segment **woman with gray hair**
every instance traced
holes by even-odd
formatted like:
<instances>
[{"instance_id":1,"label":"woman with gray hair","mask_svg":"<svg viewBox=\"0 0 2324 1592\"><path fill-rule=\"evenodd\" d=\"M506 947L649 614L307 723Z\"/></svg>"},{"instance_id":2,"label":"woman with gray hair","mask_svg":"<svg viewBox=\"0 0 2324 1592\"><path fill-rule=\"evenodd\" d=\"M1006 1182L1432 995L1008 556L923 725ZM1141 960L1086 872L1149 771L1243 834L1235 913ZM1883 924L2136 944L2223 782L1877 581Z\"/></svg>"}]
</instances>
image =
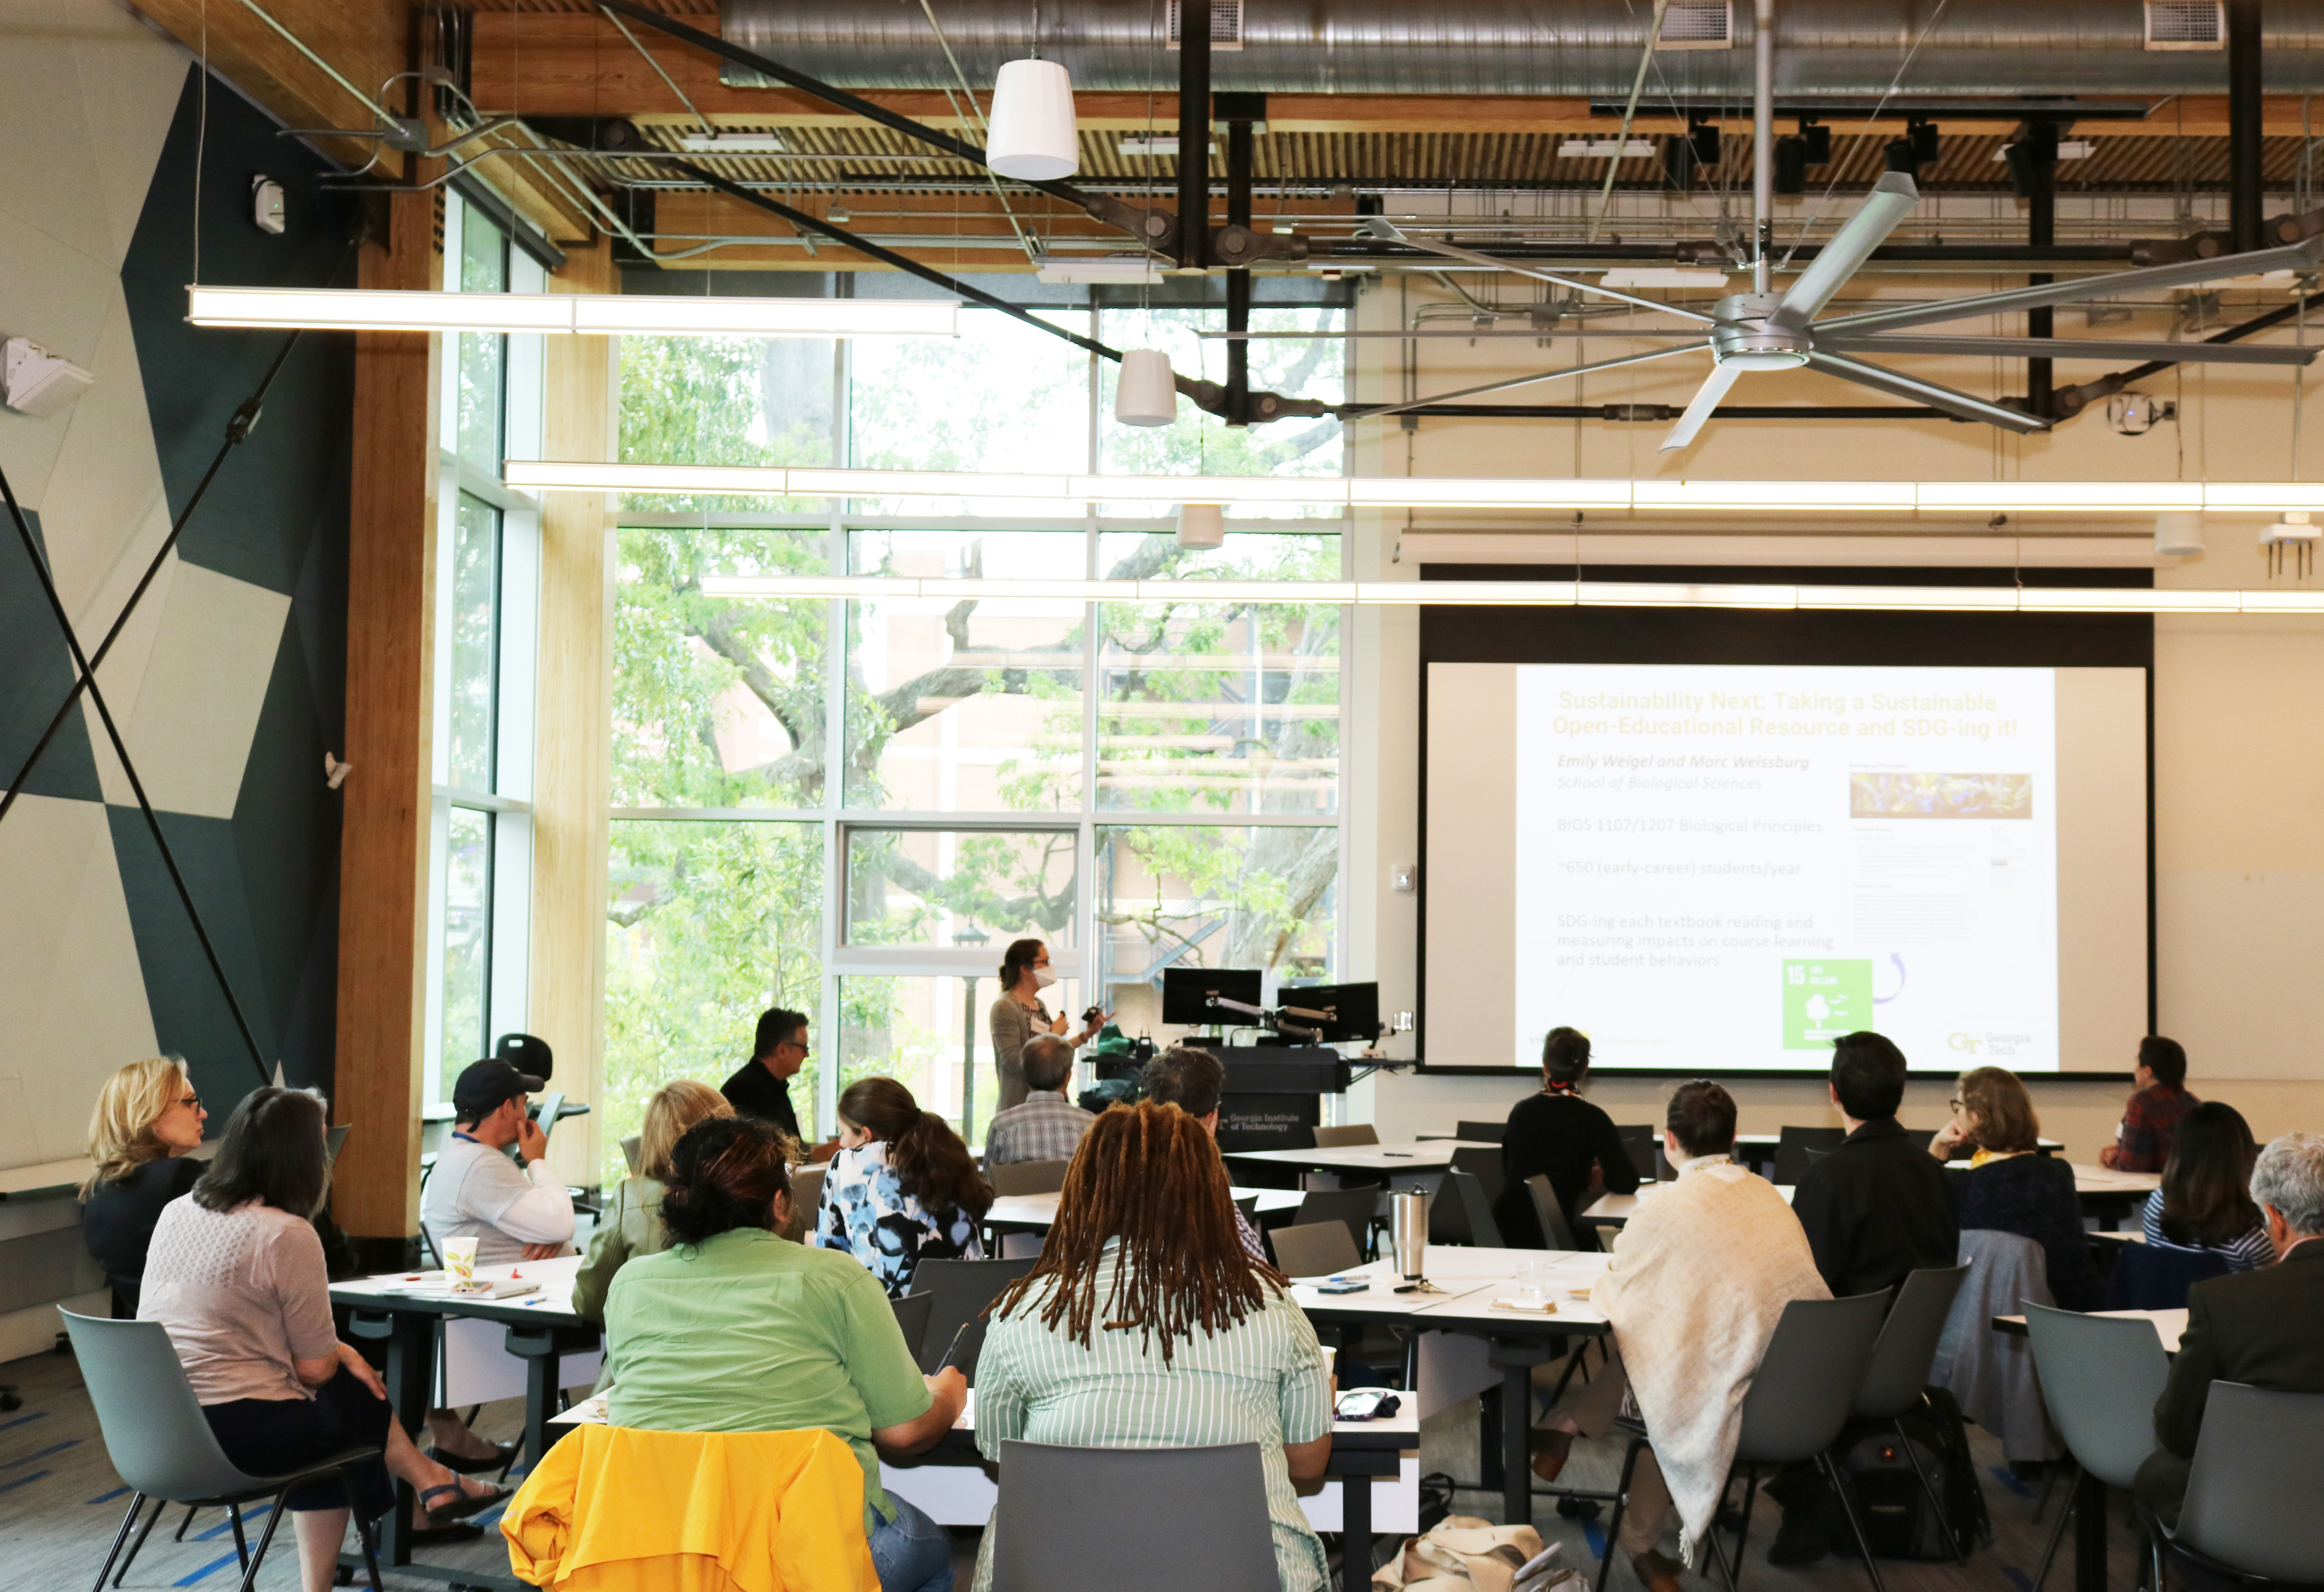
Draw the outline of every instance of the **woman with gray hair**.
<instances>
[{"instance_id":1,"label":"woman with gray hair","mask_svg":"<svg viewBox=\"0 0 2324 1592\"><path fill-rule=\"evenodd\" d=\"M2211 1385L2216 1381L2242 1383L2273 1390L2324 1394L2324 1335L2315 1330L2324 1314L2324 1134L2296 1132L2278 1136L2261 1152L2253 1169L2250 1191L2278 1264L2256 1270L2233 1273L2198 1284L2190 1291L2186 1325L2154 1417L2158 1448L2139 1468L2135 1490L2141 1502L2175 1526Z\"/></svg>"}]
</instances>

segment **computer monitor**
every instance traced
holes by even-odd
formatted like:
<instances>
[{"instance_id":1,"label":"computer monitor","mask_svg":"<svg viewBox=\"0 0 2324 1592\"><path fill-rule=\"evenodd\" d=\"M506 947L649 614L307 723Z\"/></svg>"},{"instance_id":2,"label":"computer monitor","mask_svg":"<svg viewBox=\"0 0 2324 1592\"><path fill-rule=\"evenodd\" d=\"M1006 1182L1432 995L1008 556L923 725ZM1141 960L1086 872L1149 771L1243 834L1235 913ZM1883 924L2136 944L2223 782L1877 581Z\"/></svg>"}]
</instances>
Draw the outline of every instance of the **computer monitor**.
<instances>
[{"instance_id":1,"label":"computer monitor","mask_svg":"<svg viewBox=\"0 0 2324 1592\"><path fill-rule=\"evenodd\" d=\"M1263 975L1259 970L1220 969L1169 967L1164 970L1162 1022L1190 1026L1240 1026L1254 1020L1248 1013L1210 1006L1212 995L1254 1008L1262 1004Z\"/></svg>"},{"instance_id":2,"label":"computer monitor","mask_svg":"<svg viewBox=\"0 0 2324 1592\"><path fill-rule=\"evenodd\" d=\"M1286 1012L1280 1020L1286 1028L1322 1028L1323 1043L1354 1041L1371 1042L1379 1036L1379 998L1377 982L1354 983L1284 988L1277 991L1277 1008L1313 1011L1332 1010L1332 1019L1319 1023Z\"/></svg>"}]
</instances>

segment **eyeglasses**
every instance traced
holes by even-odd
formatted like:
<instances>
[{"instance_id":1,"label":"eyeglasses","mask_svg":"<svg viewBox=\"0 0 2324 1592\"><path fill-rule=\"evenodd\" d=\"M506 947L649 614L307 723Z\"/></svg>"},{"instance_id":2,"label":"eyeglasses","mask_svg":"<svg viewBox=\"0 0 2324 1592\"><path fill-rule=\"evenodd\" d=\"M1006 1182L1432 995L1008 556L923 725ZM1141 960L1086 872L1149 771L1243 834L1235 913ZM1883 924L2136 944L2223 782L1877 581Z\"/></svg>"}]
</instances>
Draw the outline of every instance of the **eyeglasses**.
<instances>
[{"instance_id":1,"label":"eyeglasses","mask_svg":"<svg viewBox=\"0 0 2324 1592\"><path fill-rule=\"evenodd\" d=\"M1955 1113L1960 1112L1964 1108L1964 1102L1957 1098L1949 1100L1949 1107Z\"/></svg>"},{"instance_id":2,"label":"eyeglasses","mask_svg":"<svg viewBox=\"0 0 2324 1592\"><path fill-rule=\"evenodd\" d=\"M176 1103L186 1108L198 1110L201 1109L201 1102L198 1094L189 1093L179 1100Z\"/></svg>"}]
</instances>

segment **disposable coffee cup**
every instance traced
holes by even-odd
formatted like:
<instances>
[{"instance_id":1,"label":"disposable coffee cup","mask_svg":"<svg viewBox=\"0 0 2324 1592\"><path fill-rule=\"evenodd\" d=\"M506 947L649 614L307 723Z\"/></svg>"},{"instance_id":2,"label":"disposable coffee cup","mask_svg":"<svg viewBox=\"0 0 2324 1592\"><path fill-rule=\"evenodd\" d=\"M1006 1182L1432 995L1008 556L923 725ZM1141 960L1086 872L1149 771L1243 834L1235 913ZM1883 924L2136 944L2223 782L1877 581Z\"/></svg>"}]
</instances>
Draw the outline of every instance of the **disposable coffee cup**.
<instances>
[{"instance_id":1,"label":"disposable coffee cup","mask_svg":"<svg viewBox=\"0 0 2324 1592\"><path fill-rule=\"evenodd\" d=\"M447 1274L454 1284L466 1284L474 1281L478 1242L475 1238L447 1239L441 1247Z\"/></svg>"}]
</instances>

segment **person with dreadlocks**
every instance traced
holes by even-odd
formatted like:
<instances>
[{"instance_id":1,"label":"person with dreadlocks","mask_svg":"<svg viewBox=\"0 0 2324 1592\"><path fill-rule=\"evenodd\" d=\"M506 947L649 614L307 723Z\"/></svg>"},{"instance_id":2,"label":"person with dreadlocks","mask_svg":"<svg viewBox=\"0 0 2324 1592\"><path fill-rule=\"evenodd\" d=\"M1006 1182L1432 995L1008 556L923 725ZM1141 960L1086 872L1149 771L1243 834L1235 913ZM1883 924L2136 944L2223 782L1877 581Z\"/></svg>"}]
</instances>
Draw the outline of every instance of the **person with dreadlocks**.
<instances>
[{"instance_id":1,"label":"person with dreadlocks","mask_svg":"<svg viewBox=\"0 0 2324 1592\"><path fill-rule=\"evenodd\" d=\"M1247 1256L1239 1239L1227 1176L1211 1135L1179 1106L1149 1102L1102 1112L1083 1139L1067 1173L1056 1219L1035 1267L995 1301L977 1370L977 1444L995 1462L1008 1440L1083 1447L1168 1448L1255 1442L1260 1450L1277 1570L1283 1592L1323 1592L1328 1581L1323 1547L1302 1513L1293 1485L1321 1477L1331 1450L1333 1390L1323 1349L1279 1272ZM991 1588L994 1528L989 1524L980 1547L975 1592Z\"/></svg>"}]
</instances>

